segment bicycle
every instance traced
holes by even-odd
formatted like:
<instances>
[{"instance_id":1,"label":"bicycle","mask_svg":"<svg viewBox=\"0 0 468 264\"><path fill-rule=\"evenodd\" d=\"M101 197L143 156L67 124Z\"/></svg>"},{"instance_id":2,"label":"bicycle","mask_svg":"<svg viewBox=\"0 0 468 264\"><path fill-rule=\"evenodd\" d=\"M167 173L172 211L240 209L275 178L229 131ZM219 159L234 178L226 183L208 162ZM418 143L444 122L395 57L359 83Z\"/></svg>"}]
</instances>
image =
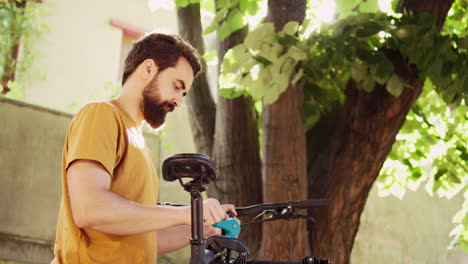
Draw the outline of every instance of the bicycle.
<instances>
[{"instance_id":1,"label":"bicycle","mask_svg":"<svg viewBox=\"0 0 468 264\"><path fill-rule=\"evenodd\" d=\"M236 238L240 231L240 225L229 212L231 218L213 225L222 229L224 235L213 235L205 239L203 236L203 204L201 193L206 190L206 186L217 178L217 170L214 161L208 157L200 154L178 154L169 157L164 161L162 167L164 180L169 181L174 181L178 180L182 186L191 196L191 237L190 241L191 247L191 253L190 264L268 264L330 264L329 259L320 259L313 256L307 256L303 258L301 262L288 262L248 260L249 251L246 245L240 240ZM236 208L238 216L258 214L249 224L271 221L282 219L311 219L311 216L296 214L296 209L303 209L320 206L329 206L330 201L325 199L313 199L295 202L262 204L245 207ZM165 205L181 206L177 204L161 203Z\"/></svg>"}]
</instances>

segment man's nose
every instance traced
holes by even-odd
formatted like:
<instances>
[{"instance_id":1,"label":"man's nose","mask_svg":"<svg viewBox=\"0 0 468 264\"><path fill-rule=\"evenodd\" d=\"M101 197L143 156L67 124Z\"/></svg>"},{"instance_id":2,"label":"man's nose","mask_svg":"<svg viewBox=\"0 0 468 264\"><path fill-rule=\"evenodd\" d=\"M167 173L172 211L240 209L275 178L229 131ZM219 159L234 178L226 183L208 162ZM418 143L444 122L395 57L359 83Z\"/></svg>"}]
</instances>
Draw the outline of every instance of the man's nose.
<instances>
[{"instance_id":1,"label":"man's nose","mask_svg":"<svg viewBox=\"0 0 468 264\"><path fill-rule=\"evenodd\" d=\"M178 96L174 99L173 99L172 103L174 107L177 107L182 105L182 98Z\"/></svg>"}]
</instances>

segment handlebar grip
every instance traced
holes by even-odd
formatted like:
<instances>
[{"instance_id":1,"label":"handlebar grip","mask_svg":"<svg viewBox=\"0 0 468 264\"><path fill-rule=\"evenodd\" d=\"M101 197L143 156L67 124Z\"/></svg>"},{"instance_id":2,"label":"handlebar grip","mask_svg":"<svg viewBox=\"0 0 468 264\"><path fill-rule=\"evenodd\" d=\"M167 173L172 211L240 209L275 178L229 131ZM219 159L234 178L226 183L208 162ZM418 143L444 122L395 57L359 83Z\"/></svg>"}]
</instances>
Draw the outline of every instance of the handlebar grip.
<instances>
[{"instance_id":1,"label":"handlebar grip","mask_svg":"<svg viewBox=\"0 0 468 264\"><path fill-rule=\"evenodd\" d=\"M330 260L326 259L319 259L315 257L311 256L307 256L309 257L304 257L301 262L291 262L271 261L261 261L263 260L255 261L247 261L247 264L329 264L331 263Z\"/></svg>"},{"instance_id":2,"label":"handlebar grip","mask_svg":"<svg viewBox=\"0 0 468 264\"><path fill-rule=\"evenodd\" d=\"M302 262L288 262L272 261L264 261L258 260L260 261L247 261L247 264L302 264Z\"/></svg>"},{"instance_id":3,"label":"handlebar grip","mask_svg":"<svg viewBox=\"0 0 468 264\"><path fill-rule=\"evenodd\" d=\"M298 208L302 209L305 208L320 207L324 206L326 207L330 206L331 201L328 199L309 199L311 200L307 200L297 201L295 207Z\"/></svg>"}]
</instances>

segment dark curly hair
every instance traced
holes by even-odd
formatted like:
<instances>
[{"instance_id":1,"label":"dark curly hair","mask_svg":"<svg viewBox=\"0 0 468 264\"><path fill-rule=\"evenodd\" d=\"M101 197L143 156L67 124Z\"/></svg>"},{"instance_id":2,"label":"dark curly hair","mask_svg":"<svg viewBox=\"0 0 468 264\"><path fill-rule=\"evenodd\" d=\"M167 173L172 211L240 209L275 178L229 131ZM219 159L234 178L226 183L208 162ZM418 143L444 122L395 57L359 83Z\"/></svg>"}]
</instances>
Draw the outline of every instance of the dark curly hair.
<instances>
[{"instance_id":1,"label":"dark curly hair","mask_svg":"<svg viewBox=\"0 0 468 264\"><path fill-rule=\"evenodd\" d=\"M177 35L169 35L157 33L152 33L145 36L138 41L134 42L128 55L125 61L122 80L122 86L128 78L143 61L147 59L152 59L155 63L160 71L162 71L170 67L174 67L180 57L184 57L190 64L192 68L194 76L195 78L197 76L201 69L200 57L198 51L191 45Z\"/></svg>"}]
</instances>

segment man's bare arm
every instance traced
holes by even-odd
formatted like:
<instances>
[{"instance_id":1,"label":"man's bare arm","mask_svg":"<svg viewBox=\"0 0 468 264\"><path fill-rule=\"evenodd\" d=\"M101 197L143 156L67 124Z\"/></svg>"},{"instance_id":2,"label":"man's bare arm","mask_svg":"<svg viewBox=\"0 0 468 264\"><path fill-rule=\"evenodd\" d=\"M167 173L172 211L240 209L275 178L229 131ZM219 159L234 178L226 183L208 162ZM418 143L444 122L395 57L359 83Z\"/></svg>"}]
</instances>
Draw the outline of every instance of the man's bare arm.
<instances>
[{"instance_id":1,"label":"man's bare arm","mask_svg":"<svg viewBox=\"0 0 468 264\"><path fill-rule=\"evenodd\" d=\"M191 234L191 226L187 225L183 225L181 226L176 226L165 229L158 231L158 242L157 244L158 256L173 252L182 248L189 245ZM214 234L221 234L221 229L210 226L204 226L204 236L206 237L210 236Z\"/></svg>"},{"instance_id":2,"label":"man's bare arm","mask_svg":"<svg viewBox=\"0 0 468 264\"><path fill-rule=\"evenodd\" d=\"M111 179L109 174L100 163L88 160L77 160L70 165L67 171L68 192L70 199L73 217L77 226L81 228L87 228L110 234L128 235L161 230L174 226L190 224L190 207L178 207L148 205L144 205L133 202L109 190ZM209 201L205 202L204 215L205 224L213 224L227 217L223 209L216 200L212 199Z\"/></svg>"}]
</instances>

